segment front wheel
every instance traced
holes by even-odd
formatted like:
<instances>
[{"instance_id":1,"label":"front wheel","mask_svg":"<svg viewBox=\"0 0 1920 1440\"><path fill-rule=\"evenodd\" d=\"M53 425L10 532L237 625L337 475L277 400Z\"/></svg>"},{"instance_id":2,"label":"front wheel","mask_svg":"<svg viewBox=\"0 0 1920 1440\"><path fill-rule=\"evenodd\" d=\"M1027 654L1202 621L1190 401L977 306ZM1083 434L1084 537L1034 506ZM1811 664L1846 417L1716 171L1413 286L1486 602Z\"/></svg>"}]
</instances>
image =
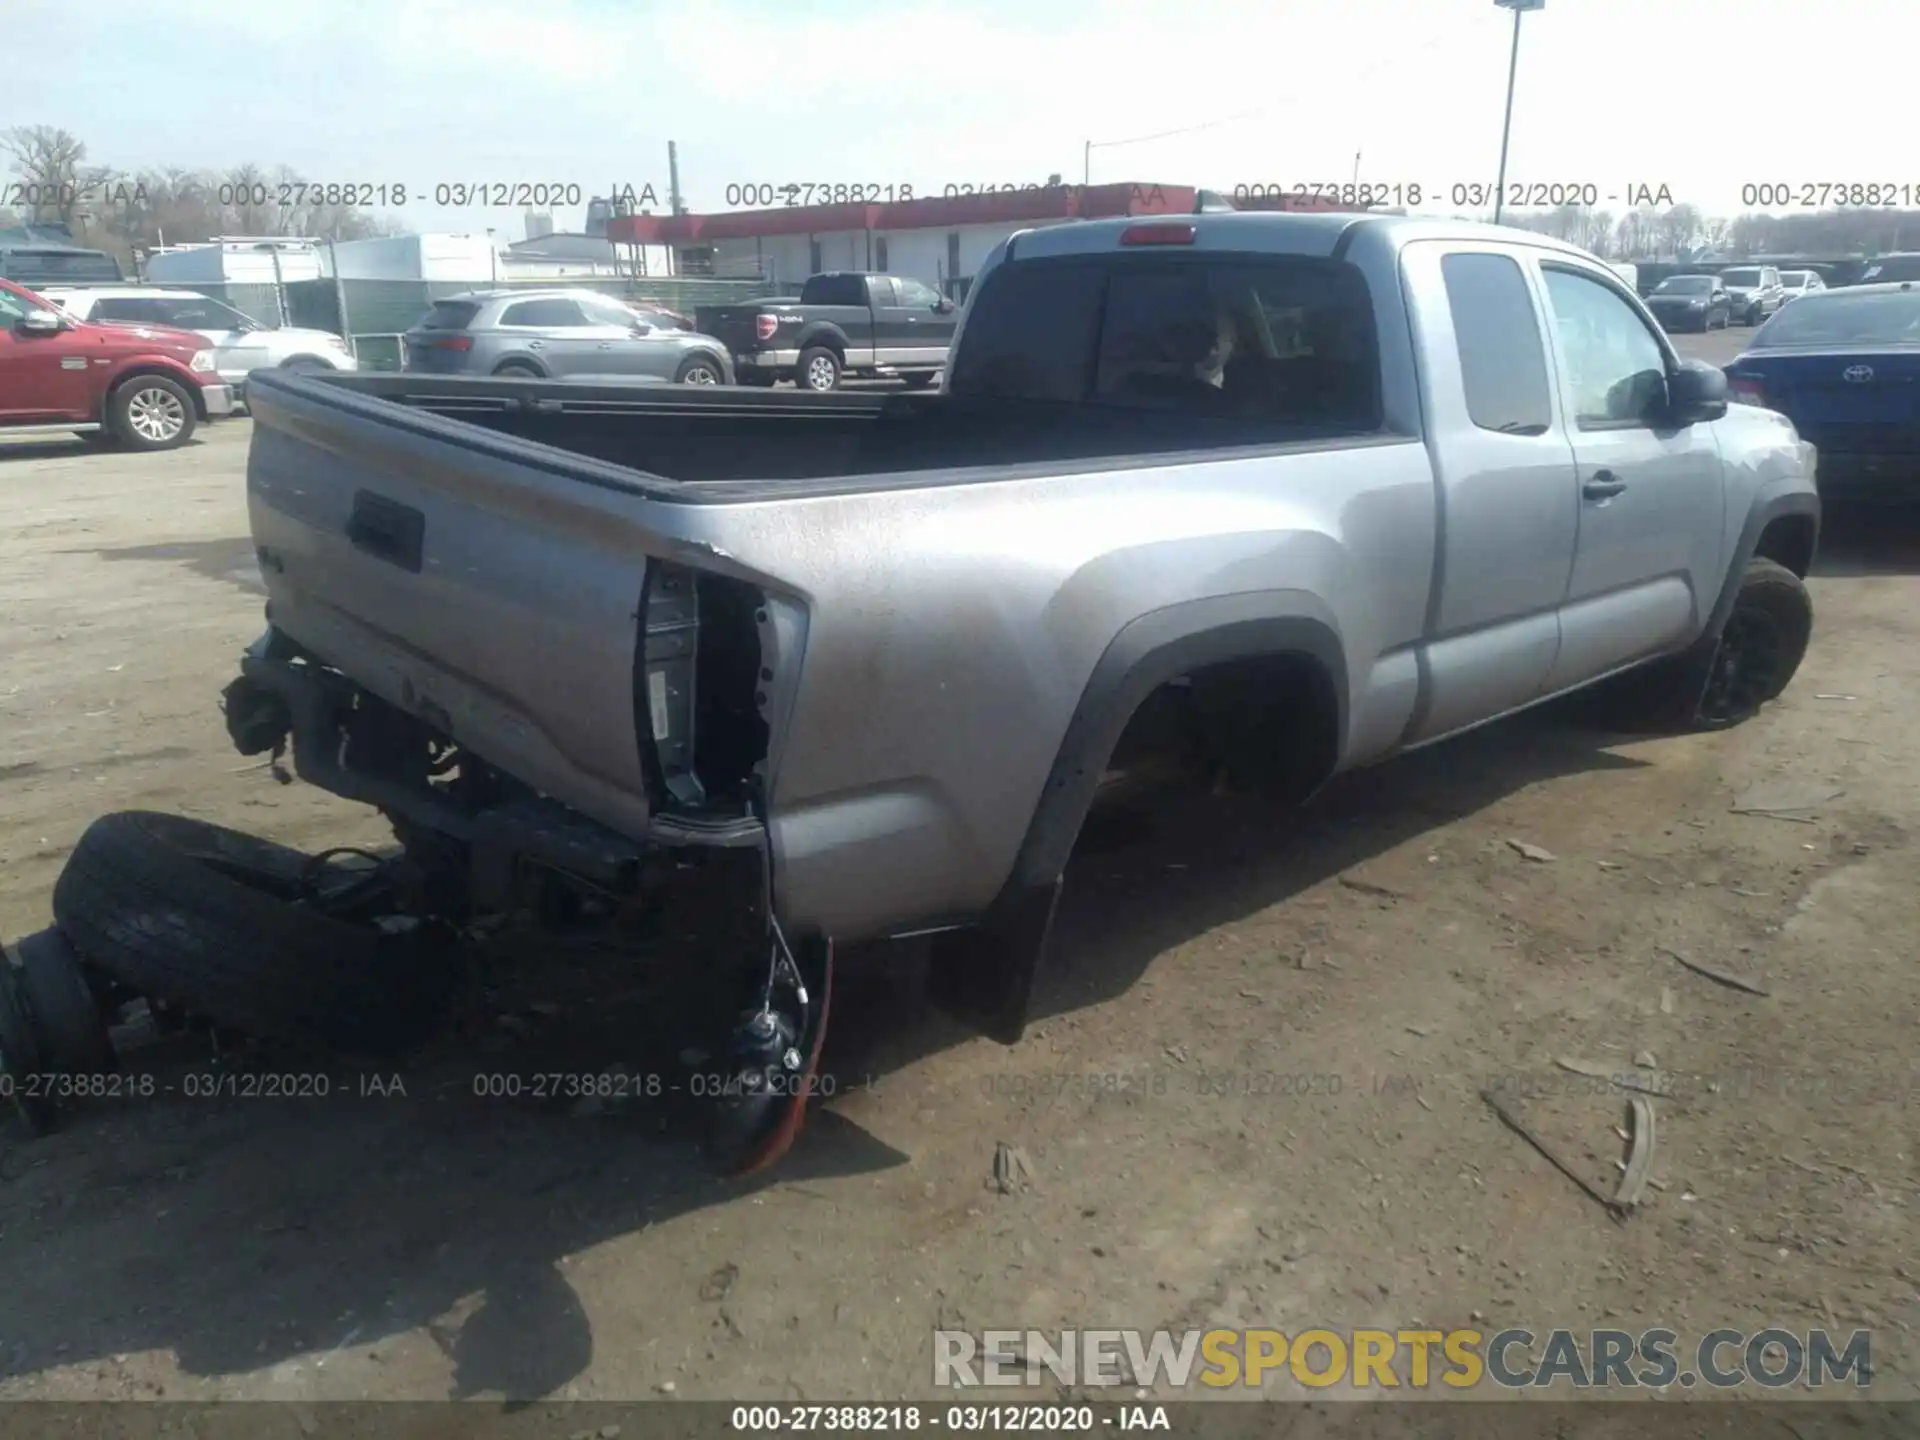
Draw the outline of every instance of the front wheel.
<instances>
[{"instance_id":1,"label":"front wheel","mask_svg":"<svg viewBox=\"0 0 1920 1440\"><path fill-rule=\"evenodd\" d=\"M796 382L799 388L816 392L832 391L839 386L842 370L841 360L833 351L822 347L814 347L803 351L799 358L796 370Z\"/></svg>"},{"instance_id":2,"label":"front wheel","mask_svg":"<svg viewBox=\"0 0 1920 1440\"><path fill-rule=\"evenodd\" d=\"M141 374L121 384L110 397L107 408L107 423L116 440L134 450L155 451L179 447L192 435L196 422L194 402L182 384L162 376Z\"/></svg>"},{"instance_id":3,"label":"front wheel","mask_svg":"<svg viewBox=\"0 0 1920 1440\"><path fill-rule=\"evenodd\" d=\"M719 364L709 355L694 355L682 362L675 375L675 383L681 384L714 386L725 383Z\"/></svg>"},{"instance_id":4,"label":"front wheel","mask_svg":"<svg viewBox=\"0 0 1920 1440\"><path fill-rule=\"evenodd\" d=\"M1692 728L1704 730L1724 729L1744 722L1784 691L1802 662L1811 637L1812 604L1804 582L1785 567L1770 559L1756 558L1749 562L1733 607L1709 659L1705 684L1693 709Z\"/></svg>"}]
</instances>

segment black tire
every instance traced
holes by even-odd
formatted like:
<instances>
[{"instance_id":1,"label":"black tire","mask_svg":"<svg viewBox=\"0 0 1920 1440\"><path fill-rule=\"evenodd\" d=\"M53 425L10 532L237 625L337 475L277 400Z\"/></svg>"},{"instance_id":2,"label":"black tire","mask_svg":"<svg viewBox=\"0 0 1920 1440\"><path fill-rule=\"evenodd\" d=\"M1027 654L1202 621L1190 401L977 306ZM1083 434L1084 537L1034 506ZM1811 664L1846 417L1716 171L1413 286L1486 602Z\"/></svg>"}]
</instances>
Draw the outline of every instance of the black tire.
<instances>
[{"instance_id":1,"label":"black tire","mask_svg":"<svg viewBox=\"0 0 1920 1440\"><path fill-rule=\"evenodd\" d=\"M0 1105L11 1105L31 1136L45 1135L52 1125L51 1107L37 1078L43 1073L40 1046L29 1015L18 968L0 955Z\"/></svg>"},{"instance_id":2,"label":"black tire","mask_svg":"<svg viewBox=\"0 0 1920 1440\"><path fill-rule=\"evenodd\" d=\"M840 357L831 349L817 346L803 350L798 358L795 375L795 383L802 390L824 393L839 388L843 367Z\"/></svg>"},{"instance_id":3,"label":"black tire","mask_svg":"<svg viewBox=\"0 0 1920 1440\"><path fill-rule=\"evenodd\" d=\"M538 369L526 362L510 361L497 367L492 373L494 377L509 378L544 378Z\"/></svg>"},{"instance_id":4,"label":"black tire","mask_svg":"<svg viewBox=\"0 0 1920 1440\"><path fill-rule=\"evenodd\" d=\"M1728 620L1702 665L1702 688L1693 696L1689 724L1695 730L1721 730L1746 722L1784 691L1798 670L1811 639L1813 615L1810 596L1803 581L1783 565L1761 556L1749 561Z\"/></svg>"},{"instance_id":5,"label":"black tire","mask_svg":"<svg viewBox=\"0 0 1920 1440\"><path fill-rule=\"evenodd\" d=\"M192 437L197 421L194 400L184 386L165 375L137 375L120 383L107 398L106 423L118 442L135 451L157 451L176 448Z\"/></svg>"},{"instance_id":6,"label":"black tire","mask_svg":"<svg viewBox=\"0 0 1920 1440\"><path fill-rule=\"evenodd\" d=\"M725 383L725 373L721 364L712 355L697 353L682 361L675 374L674 384L721 385Z\"/></svg>"},{"instance_id":7,"label":"black tire","mask_svg":"<svg viewBox=\"0 0 1920 1440\"><path fill-rule=\"evenodd\" d=\"M137 811L103 815L84 832L54 889L54 915L83 957L137 992L248 1033L370 1054L392 1054L430 1036L458 980L458 955L448 934L428 925L397 934L339 919L292 901L309 860L303 853L219 826L185 817Z\"/></svg>"},{"instance_id":8,"label":"black tire","mask_svg":"<svg viewBox=\"0 0 1920 1440\"><path fill-rule=\"evenodd\" d=\"M38 1034L45 1069L68 1074L99 1074L118 1068L105 1017L83 975L80 958L65 935L54 927L20 939L15 946L21 962L21 985Z\"/></svg>"}]
</instances>

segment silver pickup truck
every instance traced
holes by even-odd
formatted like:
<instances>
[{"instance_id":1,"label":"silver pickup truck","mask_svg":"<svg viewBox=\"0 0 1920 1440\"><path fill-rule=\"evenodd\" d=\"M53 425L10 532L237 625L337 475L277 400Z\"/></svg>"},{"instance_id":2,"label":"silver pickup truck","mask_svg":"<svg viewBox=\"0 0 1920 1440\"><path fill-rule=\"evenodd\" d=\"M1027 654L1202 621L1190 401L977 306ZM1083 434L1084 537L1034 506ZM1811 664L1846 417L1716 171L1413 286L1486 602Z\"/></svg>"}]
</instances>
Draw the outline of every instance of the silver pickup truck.
<instances>
[{"instance_id":1,"label":"silver pickup truck","mask_svg":"<svg viewBox=\"0 0 1920 1440\"><path fill-rule=\"evenodd\" d=\"M736 1049L743 1094L791 1096L817 1054L836 944L930 935L933 997L1004 1041L1018 1039L1068 862L1096 789L1143 716L1177 713L1229 768L1284 797L1303 798L1330 777L1630 670L1650 718L1708 729L1740 722L1789 683L1811 634L1805 587L1820 522L1811 450L1779 414L1729 402L1720 370L1682 361L1633 292L1591 255L1528 232L1391 216L1212 214L1038 228L1007 240L977 277L940 394L642 393L483 380L259 375L247 488L270 625L227 694L228 727L244 754L291 747L302 778L382 808L447 905L523 912L530 886L635 895L663 857L734 856L753 901ZM802 1103L782 1101L755 1123L783 1146Z\"/></svg>"}]
</instances>

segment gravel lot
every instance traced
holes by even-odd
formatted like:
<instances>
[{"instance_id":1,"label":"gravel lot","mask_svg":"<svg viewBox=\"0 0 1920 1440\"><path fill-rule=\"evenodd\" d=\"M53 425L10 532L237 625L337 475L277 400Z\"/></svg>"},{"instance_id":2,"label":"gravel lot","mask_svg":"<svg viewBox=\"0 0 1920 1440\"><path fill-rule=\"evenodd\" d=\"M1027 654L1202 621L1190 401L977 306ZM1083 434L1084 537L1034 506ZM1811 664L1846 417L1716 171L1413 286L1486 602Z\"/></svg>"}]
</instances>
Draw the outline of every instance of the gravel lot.
<instances>
[{"instance_id":1,"label":"gravel lot","mask_svg":"<svg viewBox=\"0 0 1920 1440\"><path fill-rule=\"evenodd\" d=\"M1167 807L1077 861L1037 1031L1016 1051L970 1037L881 990L836 1015L842 1096L818 1112L785 1169L748 1188L708 1179L690 1145L659 1116L474 1098L473 1074L538 1061L586 1071L636 1054L635 956L556 949L531 961L512 992L552 1002L503 1026L494 994L401 1075L406 1095L361 1096L361 1071L335 1067L327 1100L189 1099L181 1078L208 1069L204 1050L159 1045L131 1062L164 1082L156 1097L77 1107L48 1139L0 1141L0 1398L439 1398L451 1395L814 1399L923 1395L930 1389L930 1327L1060 1325L1482 1326L1872 1327L1877 1395L1914 1396L1920 1179L1914 1118L1920 777L1911 725L1920 667L1919 531L1835 516L1816 578L1816 642L1795 686L1757 722L1721 736L1623 740L1556 713L1510 722L1344 782L1284 825L1225 800ZM0 935L40 928L63 856L98 812L142 806L204 815L307 848L383 839L371 814L248 765L227 746L216 701L261 616L242 499L248 423L234 420L172 454L130 458L66 445L0 446ZM1498 1083L1575 1171L1612 1186L1624 1107L1554 1064L1574 1055L1625 1067L1647 1051L1679 1090L1662 1108L1652 1204L1618 1224L1490 1114L1477 1092ZM1741 790L1778 779L1840 791L1806 824L1731 813ZM986 1188L997 1141L1025 1148L1038 1183L1016 1196ZM1720 987L1679 966L1672 950L1763 980L1766 998ZM1723 360L1746 338L1737 331L1687 342ZM327 1063L290 1054L261 1061L290 1071Z\"/></svg>"}]
</instances>

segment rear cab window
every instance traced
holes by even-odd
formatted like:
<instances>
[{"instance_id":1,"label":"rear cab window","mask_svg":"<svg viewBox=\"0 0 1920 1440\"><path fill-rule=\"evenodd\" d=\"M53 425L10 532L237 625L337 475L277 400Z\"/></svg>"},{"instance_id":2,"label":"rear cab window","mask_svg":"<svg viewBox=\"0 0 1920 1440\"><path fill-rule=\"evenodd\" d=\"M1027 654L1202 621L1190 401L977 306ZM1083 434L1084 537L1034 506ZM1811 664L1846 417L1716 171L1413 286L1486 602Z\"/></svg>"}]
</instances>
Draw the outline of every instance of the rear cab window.
<instances>
[{"instance_id":1,"label":"rear cab window","mask_svg":"<svg viewBox=\"0 0 1920 1440\"><path fill-rule=\"evenodd\" d=\"M1256 423L1259 428L1339 434L1369 433L1382 427L1379 360L1370 295L1361 272L1344 262L1307 257L1193 253L1180 256L1079 256L1008 262L997 268L973 303L948 389L951 395L1089 405L1136 413L1172 413Z\"/></svg>"}]
</instances>

